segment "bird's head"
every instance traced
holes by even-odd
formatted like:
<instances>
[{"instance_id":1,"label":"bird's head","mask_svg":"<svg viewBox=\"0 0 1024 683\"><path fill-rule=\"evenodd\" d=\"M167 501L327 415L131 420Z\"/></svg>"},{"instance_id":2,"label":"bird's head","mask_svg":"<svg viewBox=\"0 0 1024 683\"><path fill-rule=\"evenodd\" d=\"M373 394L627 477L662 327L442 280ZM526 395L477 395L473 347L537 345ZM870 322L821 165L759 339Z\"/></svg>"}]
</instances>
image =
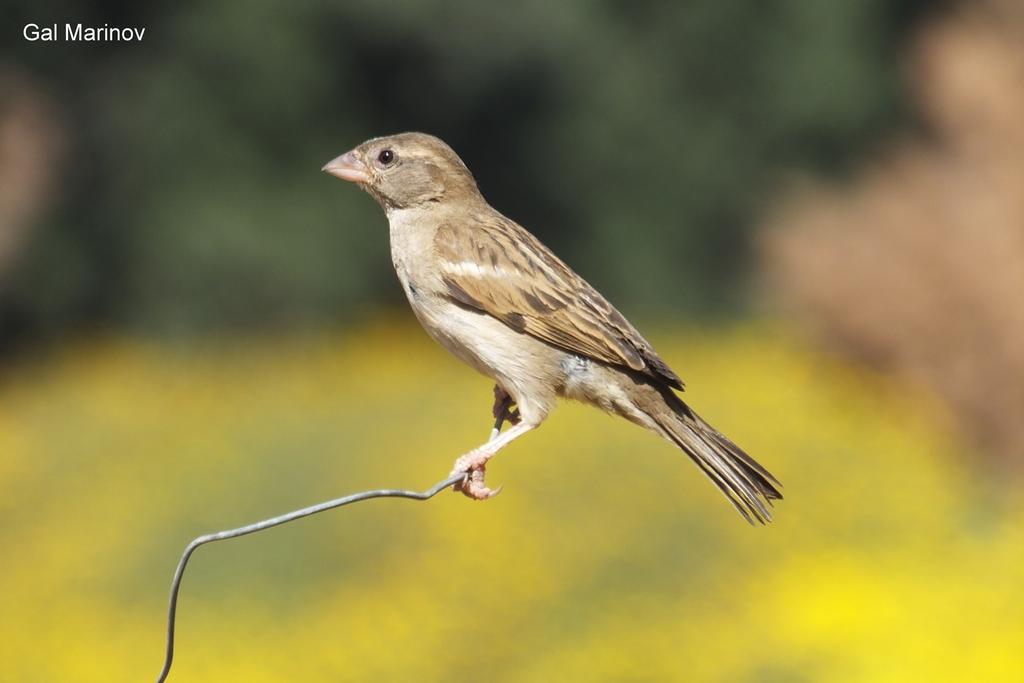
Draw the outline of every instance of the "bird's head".
<instances>
[{"instance_id":1,"label":"bird's head","mask_svg":"<svg viewBox=\"0 0 1024 683\"><path fill-rule=\"evenodd\" d=\"M385 210L412 208L421 205L479 196L475 181L465 164L449 146L434 136L412 132L371 139L327 163L322 170L344 180L356 183L372 195Z\"/></svg>"}]
</instances>

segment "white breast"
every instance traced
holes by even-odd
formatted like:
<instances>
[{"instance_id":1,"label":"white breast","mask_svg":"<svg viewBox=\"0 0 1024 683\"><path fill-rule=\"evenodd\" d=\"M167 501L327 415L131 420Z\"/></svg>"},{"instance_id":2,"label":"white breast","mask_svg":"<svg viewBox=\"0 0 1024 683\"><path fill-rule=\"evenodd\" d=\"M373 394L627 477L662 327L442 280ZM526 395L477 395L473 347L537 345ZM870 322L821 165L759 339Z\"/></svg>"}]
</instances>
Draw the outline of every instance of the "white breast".
<instances>
[{"instance_id":1,"label":"white breast","mask_svg":"<svg viewBox=\"0 0 1024 683\"><path fill-rule=\"evenodd\" d=\"M405 209L403 210L392 210L388 212L392 261L397 275L414 310L417 306L413 292L425 292L432 288L436 289L438 282L436 271L432 272L429 266L435 262L433 240L436 230L430 229L431 221L426 219L418 209Z\"/></svg>"}]
</instances>

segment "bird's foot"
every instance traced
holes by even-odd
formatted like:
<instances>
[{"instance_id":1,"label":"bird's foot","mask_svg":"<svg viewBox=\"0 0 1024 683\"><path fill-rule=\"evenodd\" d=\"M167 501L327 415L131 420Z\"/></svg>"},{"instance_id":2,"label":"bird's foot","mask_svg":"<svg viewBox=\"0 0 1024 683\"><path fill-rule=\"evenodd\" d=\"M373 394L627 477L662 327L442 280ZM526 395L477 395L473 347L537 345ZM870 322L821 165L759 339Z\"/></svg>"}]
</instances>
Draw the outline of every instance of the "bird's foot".
<instances>
[{"instance_id":1,"label":"bird's foot","mask_svg":"<svg viewBox=\"0 0 1024 683\"><path fill-rule=\"evenodd\" d=\"M491 489L485 485L485 477L486 463L490 456L479 451L473 451L456 459L451 475L460 474L465 474L465 478L460 482L454 485L453 490L457 491L474 500L486 500L499 494L502 488Z\"/></svg>"}]
</instances>

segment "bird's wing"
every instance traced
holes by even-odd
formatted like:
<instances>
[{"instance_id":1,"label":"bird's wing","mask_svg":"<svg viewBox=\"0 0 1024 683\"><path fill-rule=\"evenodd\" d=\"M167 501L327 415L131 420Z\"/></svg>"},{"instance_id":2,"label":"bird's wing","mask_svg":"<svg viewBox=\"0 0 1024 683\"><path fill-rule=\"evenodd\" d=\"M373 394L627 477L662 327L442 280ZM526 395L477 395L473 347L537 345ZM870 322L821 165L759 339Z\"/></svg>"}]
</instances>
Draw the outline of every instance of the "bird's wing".
<instances>
[{"instance_id":1,"label":"bird's wing","mask_svg":"<svg viewBox=\"0 0 1024 683\"><path fill-rule=\"evenodd\" d=\"M484 312L500 320L510 327L573 353L643 372L677 389L683 389L683 383L632 325L599 293L521 226L499 215L477 216L463 224L446 223L435 234L435 247L440 258L442 278L451 298L461 304Z\"/></svg>"}]
</instances>

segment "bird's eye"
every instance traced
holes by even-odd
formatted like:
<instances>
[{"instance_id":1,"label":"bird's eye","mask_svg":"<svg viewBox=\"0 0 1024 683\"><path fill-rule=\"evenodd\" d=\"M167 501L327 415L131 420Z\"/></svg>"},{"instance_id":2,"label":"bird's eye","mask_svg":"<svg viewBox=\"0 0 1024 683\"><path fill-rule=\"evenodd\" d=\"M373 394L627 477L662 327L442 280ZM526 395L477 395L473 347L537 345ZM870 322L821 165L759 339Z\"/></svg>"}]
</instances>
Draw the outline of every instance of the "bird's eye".
<instances>
[{"instance_id":1,"label":"bird's eye","mask_svg":"<svg viewBox=\"0 0 1024 683\"><path fill-rule=\"evenodd\" d=\"M378 156L378 160L381 164L385 166L390 165L394 161L395 157L394 152L389 149L385 149L380 152Z\"/></svg>"}]
</instances>

